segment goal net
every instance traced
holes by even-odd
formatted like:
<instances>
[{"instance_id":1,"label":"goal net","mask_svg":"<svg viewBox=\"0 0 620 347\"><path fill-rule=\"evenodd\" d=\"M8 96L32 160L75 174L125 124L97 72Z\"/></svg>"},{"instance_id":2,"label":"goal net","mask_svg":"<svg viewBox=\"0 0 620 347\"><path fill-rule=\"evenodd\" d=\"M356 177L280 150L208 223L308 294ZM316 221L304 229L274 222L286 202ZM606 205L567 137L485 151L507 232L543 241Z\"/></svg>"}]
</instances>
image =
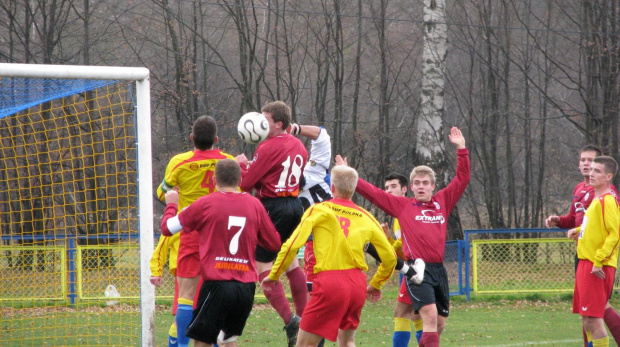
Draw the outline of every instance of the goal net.
<instances>
[{"instance_id":1,"label":"goal net","mask_svg":"<svg viewBox=\"0 0 620 347\"><path fill-rule=\"evenodd\" d=\"M131 345L153 346L154 291L149 282L149 259L153 249L150 118L148 69L140 68L0 64L0 289L0 345Z\"/></svg>"}]
</instances>

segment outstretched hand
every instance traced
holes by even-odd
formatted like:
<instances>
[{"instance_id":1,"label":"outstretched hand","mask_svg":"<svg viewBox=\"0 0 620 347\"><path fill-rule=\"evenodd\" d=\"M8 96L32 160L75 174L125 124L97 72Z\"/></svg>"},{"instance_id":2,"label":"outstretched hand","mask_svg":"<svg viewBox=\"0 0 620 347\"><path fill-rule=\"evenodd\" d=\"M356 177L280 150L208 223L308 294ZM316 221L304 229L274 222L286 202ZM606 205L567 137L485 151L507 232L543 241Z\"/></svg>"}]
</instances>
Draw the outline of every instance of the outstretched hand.
<instances>
[{"instance_id":1,"label":"outstretched hand","mask_svg":"<svg viewBox=\"0 0 620 347\"><path fill-rule=\"evenodd\" d=\"M454 144L455 145L457 149L462 149L466 148L466 143L465 139L462 134L461 130L456 127L452 127L451 130L449 137L450 142Z\"/></svg>"},{"instance_id":2,"label":"outstretched hand","mask_svg":"<svg viewBox=\"0 0 620 347\"><path fill-rule=\"evenodd\" d=\"M335 165L341 165L348 166L348 162L346 157L344 158L339 154L335 156Z\"/></svg>"}]
</instances>

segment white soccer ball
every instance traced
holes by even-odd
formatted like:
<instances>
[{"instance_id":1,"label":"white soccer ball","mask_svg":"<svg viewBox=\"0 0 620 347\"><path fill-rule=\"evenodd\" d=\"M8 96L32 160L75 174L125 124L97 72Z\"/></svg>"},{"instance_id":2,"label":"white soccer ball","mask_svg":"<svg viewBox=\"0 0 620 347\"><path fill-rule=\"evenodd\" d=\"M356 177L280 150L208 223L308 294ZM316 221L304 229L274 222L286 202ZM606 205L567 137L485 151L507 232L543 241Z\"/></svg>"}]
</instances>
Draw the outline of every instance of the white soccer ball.
<instances>
[{"instance_id":1,"label":"white soccer ball","mask_svg":"<svg viewBox=\"0 0 620 347\"><path fill-rule=\"evenodd\" d=\"M249 144L257 144L262 141L266 139L269 132L269 124L266 118L263 114L256 112L250 112L243 115L240 119L238 125L238 131L239 135L243 141Z\"/></svg>"}]
</instances>

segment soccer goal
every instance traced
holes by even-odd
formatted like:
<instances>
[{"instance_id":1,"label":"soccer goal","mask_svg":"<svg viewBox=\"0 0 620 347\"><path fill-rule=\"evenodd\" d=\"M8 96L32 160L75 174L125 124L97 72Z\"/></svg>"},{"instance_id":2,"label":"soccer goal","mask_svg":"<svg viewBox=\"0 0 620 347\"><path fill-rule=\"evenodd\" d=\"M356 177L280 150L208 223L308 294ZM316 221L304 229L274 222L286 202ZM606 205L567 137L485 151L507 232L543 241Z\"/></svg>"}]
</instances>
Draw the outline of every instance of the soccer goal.
<instances>
[{"instance_id":1,"label":"soccer goal","mask_svg":"<svg viewBox=\"0 0 620 347\"><path fill-rule=\"evenodd\" d=\"M153 221L149 71L145 68L18 64L0 64L0 290L0 346L95 345L154 346L154 289L150 282L149 260L153 249Z\"/></svg>"}]
</instances>

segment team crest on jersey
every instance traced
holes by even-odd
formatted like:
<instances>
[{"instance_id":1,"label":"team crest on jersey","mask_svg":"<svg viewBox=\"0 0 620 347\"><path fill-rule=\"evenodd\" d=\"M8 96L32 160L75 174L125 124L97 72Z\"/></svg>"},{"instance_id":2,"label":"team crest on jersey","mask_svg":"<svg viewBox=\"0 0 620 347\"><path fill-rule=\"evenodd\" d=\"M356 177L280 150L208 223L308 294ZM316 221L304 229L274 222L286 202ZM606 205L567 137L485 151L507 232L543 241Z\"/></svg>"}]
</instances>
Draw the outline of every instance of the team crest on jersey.
<instances>
[{"instance_id":1,"label":"team crest on jersey","mask_svg":"<svg viewBox=\"0 0 620 347\"><path fill-rule=\"evenodd\" d=\"M584 198L585 201L588 201L590 196L590 192L587 192Z\"/></svg>"},{"instance_id":2,"label":"team crest on jersey","mask_svg":"<svg viewBox=\"0 0 620 347\"><path fill-rule=\"evenodd\" d=\"M439 203L435 201L434 204L436 209L440 209L441 208Z\"/></svg>"},{"instance_id":3,"label":"team crest on jersey","mask_svg":"<svg viewBox=\"0 0 620 347\"><path fill-rule=\"evenodd\" d=\"M190 170L194 171L198 170L199 167L197 163L193 163L191 164L190 165Z\"/></svg>"},{"instance_id":4,"label":"team crest on jersey","mask_svg":"<svg viewBox=\"0 0 620 347\"><path fill-rule=\"evenodd\" d=\"M310 167L311 166L315 166L316 164L317 163L313 160L309 160Z\"/></svg>"}]
</instances>

